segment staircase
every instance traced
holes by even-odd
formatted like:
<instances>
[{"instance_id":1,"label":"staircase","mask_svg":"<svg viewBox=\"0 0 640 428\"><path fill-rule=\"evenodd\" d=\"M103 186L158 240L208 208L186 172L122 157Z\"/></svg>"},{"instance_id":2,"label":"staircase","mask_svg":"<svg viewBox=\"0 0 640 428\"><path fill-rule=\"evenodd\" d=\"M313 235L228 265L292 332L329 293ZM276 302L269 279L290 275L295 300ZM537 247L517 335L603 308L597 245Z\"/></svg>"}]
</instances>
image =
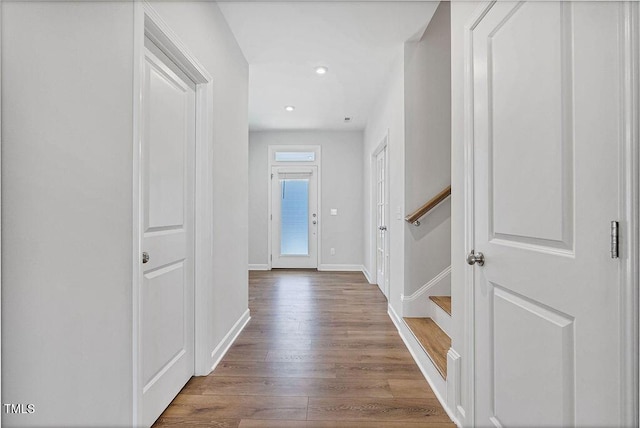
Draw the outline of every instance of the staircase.
<instances>
[{"instance_id":1,"label":"staircase","mask_svg":"<svg viewBox=\"0 0 640 428\"><path fill-rule=\"evenodd\" d=\"M439 399L444 404L448 396L447 374L447 363L449 356L456 367L452 367L453 385L457 374L457 360L455 352L450 353L452 324L451 283L450 279L451 265L437 274L410 296L401 295L403 303L402 313L413 317L405 317L401 320L391 307L390 314L416 362ZM421 224L420 219L438 206L451 195L451 186L448 186L415 211L404 218L406 222L417 227Z\"/></svg>"},{"instance_id":2,"label":"staircase","mask_svg":"<svg viewBox=\"0 0 640 428\"><path fill-rule=\"evenodd\" d=\"M428 318L404 318L405 323L409 328L416 339L420 344L444 380L446 380L447 374L447 353L451 345L450 333L451 331L451 296L429 296L430 302L432 306L432 317Z\"/></svg>"}]
</instances>

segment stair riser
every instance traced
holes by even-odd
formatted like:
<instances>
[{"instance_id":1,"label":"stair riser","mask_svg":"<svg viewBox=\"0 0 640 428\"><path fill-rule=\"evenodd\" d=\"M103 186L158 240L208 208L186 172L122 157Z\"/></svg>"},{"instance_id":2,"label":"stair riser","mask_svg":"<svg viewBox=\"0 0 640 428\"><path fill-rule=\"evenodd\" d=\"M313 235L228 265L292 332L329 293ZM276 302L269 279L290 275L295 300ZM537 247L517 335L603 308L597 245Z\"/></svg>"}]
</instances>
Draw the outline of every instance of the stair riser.
<instances>
[{"instance_id":1,"label":"stair riser","mask_svg":"<svg viewBox=\"0 0 640 428\"><path fill-rule=\"evenodd\" d=\"M431 307L432 318L437 325L451 338L452 322L451 316L440 307L431 300L432 309Z\"/></svg>"}]
</instances>

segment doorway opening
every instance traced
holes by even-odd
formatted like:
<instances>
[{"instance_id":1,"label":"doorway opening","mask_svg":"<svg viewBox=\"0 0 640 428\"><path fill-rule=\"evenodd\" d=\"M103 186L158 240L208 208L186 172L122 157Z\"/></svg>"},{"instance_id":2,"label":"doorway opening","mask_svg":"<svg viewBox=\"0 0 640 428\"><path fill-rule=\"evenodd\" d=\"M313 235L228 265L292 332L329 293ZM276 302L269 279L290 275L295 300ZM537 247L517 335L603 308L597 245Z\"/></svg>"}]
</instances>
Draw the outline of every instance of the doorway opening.
<instances>
[{"instance_id":1,"label":"doorway opening","mask_svg":"<svg viewBox=\"0 0 640 428\"><path fill-rule=\"evenodd\" d=\"M385 297L389 298L389 278L388 274L389 262L389 253L388 248L389 236L387 223L389 219L388 188L388 161L387 151L388 139L385 135L385 137L373 153L371 158L372 166L372 172L373 196L372 200L373 204L373 237L375 256L373 260L375 264L375 281Z\"/></svg>"},{"instance_id":2,"label":"doorway opening","mask_svg":"<svg viewBox=\"0 0 640 428\"><path fill-rule=\"evenodd\" d=\"M269 208L269 245L270 251L269 268L298 268L317 269L320 240L320 202L319 198L320 146L269 146L269 178L270 183Z\"/></svg>"},{"instance_id":3,"label":"doorway opening","mask_svg":"<svg viewBox=\"0 0 640 428\"><path fill-rule=\"evenodd\" d=\"M213 219L212 184L213 159L211 150L213 125L211 110L213 103L213 79L149 4L141 3L135 7L135 38L134 121L133 192L134 196L132 246L133 281L132 302L133 425L149 426L153 423L193 374L206 374L210 370L212 355L209 342L210 285L213 272L211 244Z\"/></svg>"}]
</instances>

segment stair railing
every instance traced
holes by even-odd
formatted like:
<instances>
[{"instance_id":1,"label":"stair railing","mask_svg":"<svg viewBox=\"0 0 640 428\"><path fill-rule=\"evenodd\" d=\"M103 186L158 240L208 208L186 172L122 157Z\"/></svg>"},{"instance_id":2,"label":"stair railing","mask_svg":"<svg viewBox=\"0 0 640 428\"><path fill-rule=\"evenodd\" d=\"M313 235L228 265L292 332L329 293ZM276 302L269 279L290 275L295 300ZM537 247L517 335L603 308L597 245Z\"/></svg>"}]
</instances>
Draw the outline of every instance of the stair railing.
<instances>
[{"instance_id":1,"label":"stair railing","mask_svg":"<svg viewBox=\"0 0 640 428\"><path fill-rule=\"evenodd\" d=\"M451 186L448 186L427 202L411 214L405 217L405 221L406 221L416 226L420 226L420 222L419 219L425 215L437 206L451 195Z\"/></svg>"}]
</instances>

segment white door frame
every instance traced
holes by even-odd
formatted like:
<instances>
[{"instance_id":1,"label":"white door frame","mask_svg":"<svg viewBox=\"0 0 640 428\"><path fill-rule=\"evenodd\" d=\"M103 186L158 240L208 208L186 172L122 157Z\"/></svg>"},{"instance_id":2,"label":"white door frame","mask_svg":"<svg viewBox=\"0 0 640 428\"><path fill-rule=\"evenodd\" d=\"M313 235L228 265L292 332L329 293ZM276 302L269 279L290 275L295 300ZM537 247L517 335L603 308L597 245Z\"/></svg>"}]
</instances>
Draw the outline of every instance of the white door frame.
<instances>
[{"instance_id":1,"label":"white door frame","mask_svg":"<svg viewBox=\"0 0 640 428\"><path fill-rule=\"evenodd\" d=\"M319 268L321 264L322 247L321 243L322 233L322 225L323 221L321 201L322 201L322 192L321 185L322 181L321 154L321 145L268 145L268 170L266 179L268 184L268 211L267 215L268 233L267 243L268 247L268 266L267 270L272 270L272 183L271 181L272 167L277 166L317 166L317 216L318 220L317 229L317 267ZM315 152L315 160L312 162L281 162L275 161L275 153L279 151L298 152Z\"/></svg>"},{"instance_id":2,"label":"white door frame","mask_svg":"<svg viewBox=\"0 0 640 428\"><path fill-rule=\"evenodd\" d=\"M389 152L388 148L389 130L387 129L386 134L371 155L371 187L370 191L371 199L370 209L371 215L371 249L372 265L371 280L377 284L377 222L377 166L376 159L379 153L386 149L385 162L385 217L388 224L386 233L389 234L391 224L389 214ZM385 281L383 293L388 299L390 290L389 259L389 243L390 239L388 235L385 239Z\"/></svg>"},{"instance_id":3,"label":"white door frame","mask_svg":"<svg viewBox=\"0 0 640 428\"><path fill-rule=\"evenodd\" d=\"M640 204L640 90L638 82L640 77L640 6L634 2L625 2L623 24L619 30L624 63L623 90L623 119L620 130L625 141L619 164L620 192L623 196L620 208L620 251L621 257L620 272L622 343L620 366L624 383L621 387L622 426L638 426L638 388L640 384L640 373L638 362L640 324L638 317L640 298L638 291L640 266ZM464 209L464 229L465 253L456 256L464 259L467 253L475 247L474 238L474 147L473 68L473 31L496 1L481 2L464 29L464 177L463 185ZM475 377L474 298L474 268L465 264L463 279L464 285L464 333L463 352L466 375L458 387L462 389L454 396L461 397L460 393L466 391L469 399L465 410L459 403L454 403L457 416L462 416L469 426L475 426L474 381Z\"/></svg>"},{"instance_id":4,"label":"white door frame","mask_svg":"<svg viewBox=\"0 0 640 428\"><path fill-rule=\"evenodd\" d=\"M144 65L144 38L148 36L196 85L195 187L194 192L195 211L194 226L194 361L195 375L205 375L211 371L209 343L210 327L208 322L212 298L210 286L213 276L213 240L212 236L213 218L213 113L213 78L191 53L148 2L136 2L134 6L134 29L133 170L133 179L132 292L132 351L133 425L138 426L141 413L142 393L140 339L141 307L140 290L142 283L142 270L141 265L142 243L141 235L143 219L141 197L141 156L143 121L141 101Z\"/></svg>"},{"instance_id":5,"label":"white door frame","mask_svg":"<svg viewBox=\"0 0 640 428\"><path fill-rule=\"evenodd\" d=\"M0 310L0 396L2 396L1 379L2 366L1 359L1 345L2 341L1 336L1 308ZM2 149L2 110L0 106L0 153L1 155ZM1 75L2 63L1 54L0 57L0 102L2 98L2 93L1 84L2 80ZM3 3L4 2L0 1L0 26L2 21ZM1 257L0 260L0 291L2 288L1 273L2 269L1 264ZM0 221L0 254L2 254L1 245L1 218ZM1 166L2 162L0 154L0 177L1 177ZM0 427L2 423L2 415L0 411ZM2 44L2 38L0 33L0 47ZM1 205L1 194L0 197L0 212L2 212ZM1 307L1 298L0 296L0 309ZM1 179L0 180L0 189L1 187ZM1 107L1 101L0 104ZM1 291L0 294L1 297Z\"/></svg>"},{"instance_id":6,"label":"white door frame","mask_svg":"<svg viewBox=\"0 0 640 428\"><path fill-rule=\"evenodd\" d=\"M623 55L623 121L621 129L624 140L624 150L620 155L620 192L624 197L619 211L623 214L619 224L624 228L620 247L621 257L621 297L622 339L621 362L623 385L621 385L623 403L630 403L621 410L623 425L636 426L640 423L640 404L639 400L640 374L639 348L640 344L640 327L639 323L640 295L638 291L640 284L640 5L636 2L626 2L623 7L623 26L619 29Z\"/></svg>"}]
</instances>

